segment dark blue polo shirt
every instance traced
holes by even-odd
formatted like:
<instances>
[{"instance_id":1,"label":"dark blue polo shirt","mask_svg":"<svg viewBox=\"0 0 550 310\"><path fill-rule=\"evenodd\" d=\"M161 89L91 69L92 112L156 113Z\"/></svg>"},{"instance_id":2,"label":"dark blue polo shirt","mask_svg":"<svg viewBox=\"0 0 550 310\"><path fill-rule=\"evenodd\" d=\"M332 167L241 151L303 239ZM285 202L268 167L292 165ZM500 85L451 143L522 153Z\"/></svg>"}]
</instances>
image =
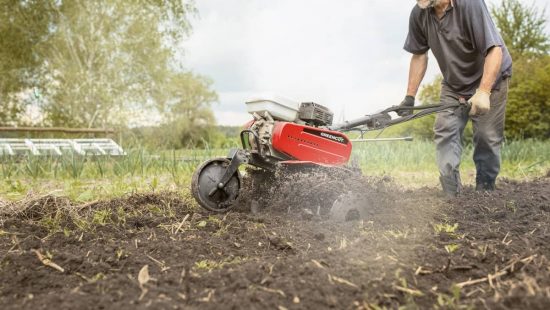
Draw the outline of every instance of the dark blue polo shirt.
<instances>
[{"instance_id":1,"label":"dark blue polo shirt","mask_svg":"<svg viewBox=\"0 0 550 310\"><path fill-rule=\"evenodd\" d=\"M511 76L512 70L512 59L492 19L484 0L453 0L442 18L438 19L434 8L420 9L416 4L411 13L409 24L409 32L404 47L406 51L415 54L425 54L430 48L438 62L445 84L460 95L471 96L479 86L483 73L485 58L490 48L496 46L502 47L503 57L501 69L493 88L496 89L502 79Z\"/></svg>"}]
</instances>

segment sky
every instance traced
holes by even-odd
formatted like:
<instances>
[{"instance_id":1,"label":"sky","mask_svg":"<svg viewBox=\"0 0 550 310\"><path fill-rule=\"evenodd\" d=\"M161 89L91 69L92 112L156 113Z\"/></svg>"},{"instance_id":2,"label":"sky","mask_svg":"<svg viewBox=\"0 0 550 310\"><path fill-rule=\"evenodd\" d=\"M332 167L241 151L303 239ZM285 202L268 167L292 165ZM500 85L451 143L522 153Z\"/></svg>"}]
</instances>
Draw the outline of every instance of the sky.
<instances>
[{"instance_id":1,"label":"sky","mask_svg":"<svg viewBox=\"0 0 550 310\"><path fill-rule=\"evenodd\" d=\"M212 105L218 124L223 125L242 125L252 118L247 114L245 103L247 99L265 93L277 94L300 102L314 102L327 106L335 113L335 120L350 119L373 113L386 107L399 104L405 95L410 55L402 49L408 30L409 13L416 2L412 0L336 0L195 0L200 15L193 20L193 33L183 46L183 63L194 72L209 77L213 82L213 89L219 94L219 102ZM429 61L424 83L429 83L440 72L433 55ZM550 0L523 0L528 4L533 3L540 8L546 7L550 20ZM501 0L485 0L489 6L498 4Z\"/></svg>"}]
</instances>

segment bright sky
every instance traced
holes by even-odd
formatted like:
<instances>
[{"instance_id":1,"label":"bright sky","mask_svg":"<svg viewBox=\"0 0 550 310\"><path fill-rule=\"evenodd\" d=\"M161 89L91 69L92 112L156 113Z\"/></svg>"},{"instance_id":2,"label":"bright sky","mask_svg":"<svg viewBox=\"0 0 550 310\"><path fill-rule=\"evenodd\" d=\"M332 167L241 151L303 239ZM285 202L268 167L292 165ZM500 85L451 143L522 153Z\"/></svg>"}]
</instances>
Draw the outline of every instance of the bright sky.
<instances>
[{"instance_id":1,"label":"bright sky","mask_svg":"<svg viewBox=\"0 0 550 310\"><path fill-rule=\"evenodd\" d=\"M410 55L402 49L408 30L408 18L415 1L361 0L343 0L339 1L319 0L197 0L196 4L201 16L195 20L193 34L184 46L186 66L198 73L210 77L214 82L213 88L219 93L219 102L213 106L218 123L224 125L242 125L251 118L246 112L245 101L256 94L268 92L292 98L300 102L313 101L329 107L335 114L336 120L349 119L374 112L388 106L399 104L405 93ZM431 57L425 82L430 82L439 72L435 59ZM547 14L550 20L550 0L522 0L526 3L535 3L539 8L548 7ZM487 0L488 6L501 0Z\"/></svg>"}]
</instances>

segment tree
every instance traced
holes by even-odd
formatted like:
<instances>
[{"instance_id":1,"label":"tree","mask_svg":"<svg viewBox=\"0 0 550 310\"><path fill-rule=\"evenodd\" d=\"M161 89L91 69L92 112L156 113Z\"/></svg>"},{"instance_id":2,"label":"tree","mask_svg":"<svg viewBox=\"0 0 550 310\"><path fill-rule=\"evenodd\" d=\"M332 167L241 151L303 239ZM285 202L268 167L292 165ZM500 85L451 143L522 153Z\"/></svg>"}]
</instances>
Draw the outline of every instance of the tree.
<instances>
[{"instance_id":1,"label":"tree","mask_svg":"<svg viewBox=\"0 0 550 310\"><path fill-rule=\"evenodd\" d=\"M155 101L165 90L169 78L172 74L171 62L172 51L166 44L165 40L176 40L179 36L168 30L161 31L162 25L177 18L161 6L168 1L134 1L113 0L109 1L72 1L64 3L58 7L53 4L57 27L50 40L41 45L38 53L45 61L43 79L44 91L49 100L43 106L48 124L85 127L104 126L123 126L143 111L153 110ZM182 34L190 30L186 15L181 15L179 24Z\"/></svg>"},{"instance_id":2,"label":"tree","mask_svg":"<svg viewBox=\"0 0 550 310\"><path fill-rule=\"evenodd\" d=\"M501 5L491 7L492 15L504 41L514 59L530 56L547 55L550 49L549 38L545 32L546 22L546 9L540 10L533 5L529 6L523 4L518 0L502 0Z\"/></svg>"},{"instance_id":3,"label":"tree","mask_svg":"<svg viewBox=\"0 0 550 310\"><path fill-rule=\"evenodd\" d=\"M178 147L207 146L220 135L215 128L215 118L210 107L212 102L217 101L218 97L216 93L210 89L212 82L207 78L188 72L176 74L170 77L167 84L166 93L168 97L157 101L159 104L158 108L162 115L161 138L156 140L160 145Z\"/></svg>"},{"instance_id":4,"label":"tree","mask_svg":"<svg viewBox=\"0 0 550 310\"><path fill-rule=\"evenodd\" d=\"M184 146L186 140L200 140L199 135L212 136L211 129L215 122L210 106L217 98L208 79L188 71L176 57L176 49L191 32L190 18L197 12L192 1L172 0L117 0L95 1L76 0L70 1L44 0L0 0L2 7L0 25L0 35L6 44L0 45L0 73L10 77L0 80L0 123L5 124L21 124L21 113L25 108L25 98L33 98L32 93L41 93L39 107L44 117L43 125L78 127L98 127L115 126L120 128L145 125L155 122L161 128L166 125L169 140ZM35 106L38 100L30 100Z\"/></svg>"},{"instance_id":5,"label":"tree","mask_svg":"<svg viewBox=\"0 0 550 310\"><path fill-rule=\"evenodd\" d=\"M512 86L509 91L508 98L506 126L506 133L508 137L515 138L550 138L550 56L549 55L530 60L524 59L520 59L514 63L514 73Z\"/></svg>"},{"instance_id":6,"label":"tree","mask_svg":"<svg viewBox=\"0 0 550 310\"><path fill-rule=\"evenodd\" d=\"M493 6L492 11L497 26L514 59L513 70L513 75L509 85L506 126L506 136L512 138L550 138L550 133L550 83L550 36L544 32L547 24L546 10L539 11L533 6L522 5L518 0L503 0L500 6Z\"/></svg>"},{"instance_id":7,"label":"tree","mask_svg":"<svg viewBox=\"0 0 550 310\"><path fill-rule=\"evenodd\" d=\"M52 23L52 16L46 1L36 0L21 1L17 0L0 0L0 56L0 125L13 124L17 122L21 114L25 109L25 101L16 94L36 85L36 75L42 61L35 56L35 46L47 39L50 33L49 29Z\"/></svg>"}]
</instances>

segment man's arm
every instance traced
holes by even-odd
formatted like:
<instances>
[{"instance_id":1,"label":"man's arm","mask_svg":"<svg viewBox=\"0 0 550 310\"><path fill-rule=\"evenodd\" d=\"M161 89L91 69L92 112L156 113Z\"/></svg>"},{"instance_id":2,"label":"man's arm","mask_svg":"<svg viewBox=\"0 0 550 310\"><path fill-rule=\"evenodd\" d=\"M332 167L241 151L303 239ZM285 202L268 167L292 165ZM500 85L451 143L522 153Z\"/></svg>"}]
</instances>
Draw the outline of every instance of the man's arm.
<instances>
[{"instance_id":1,"label":"man's arm","mask_svg":"<svg viewBox=\"0 0 550 310\"><path fill-rule=\"evenodd\" d=\"M487 55L485 61L482 79L480 83L479 89L485 92L490 93L498 75L500 72L502 63L503 55L502 48L499 46L494 46L489 50Z\"/></svg>"},{"instance_id":2,"label":"man's arm","mask_svg":"<svg viewBox=\"0 0 550 310\"><path fill-rule=\"evenodd\" d=\"M423 54L413 54L411 58L409 73L407 92L407 96L415 97L418 91L420 85L425 75L427 69L428 61L428 54L427 52Z\"/></svg>"},{"instance_id":3,"label":"man's arm","mask_svg":"<svg viewBox=\"0 0 550 310\"><path fill-rule=\"evenodd\" d=\"M474 95L470 100L471 105L471 109L469 114L473 116L478 115L482 115L486 113L490 110L490 97L492 88L500 71L503 55L501 46L495 46L490 48L485 59L483 75L479 87Z\"/></svg>"},{"instance_id":4,"label":"man's arm","mask_svg":"<svg viewBox=\"0 0 550 310\"><path fill-rule=\"evenodd\" d=\"M428 60L428 55L429 45L422 26L421 20L423 11L415 4L410 16L409 23L409 30L404 47L405 50L413 55L410 62L408 85L406 95L400 106L403 107L413 107L415 104L415 96L426 72ZM398 115L403 117L411 115L414 111L411 109L405 109L397 112Z\"/></svg>"},{"instance_id":5,"label":"man's arm","mask_svg":"<svg viewBox=\"0 0 550 310\"><path fill-rule=\"evenodd\" d=\"M415 104L415 97L418 91L419 86L423 79L427 69L428 59L428 55L426 51L425 53L421 54L414 54L411 58L409 72L409 77L408 82L407 93L404 99L399 106L406 107L413 107ZM403 110L396 113L402 117L411 115L413 112L413 110Z\"/></svg>"}]
</instances>

